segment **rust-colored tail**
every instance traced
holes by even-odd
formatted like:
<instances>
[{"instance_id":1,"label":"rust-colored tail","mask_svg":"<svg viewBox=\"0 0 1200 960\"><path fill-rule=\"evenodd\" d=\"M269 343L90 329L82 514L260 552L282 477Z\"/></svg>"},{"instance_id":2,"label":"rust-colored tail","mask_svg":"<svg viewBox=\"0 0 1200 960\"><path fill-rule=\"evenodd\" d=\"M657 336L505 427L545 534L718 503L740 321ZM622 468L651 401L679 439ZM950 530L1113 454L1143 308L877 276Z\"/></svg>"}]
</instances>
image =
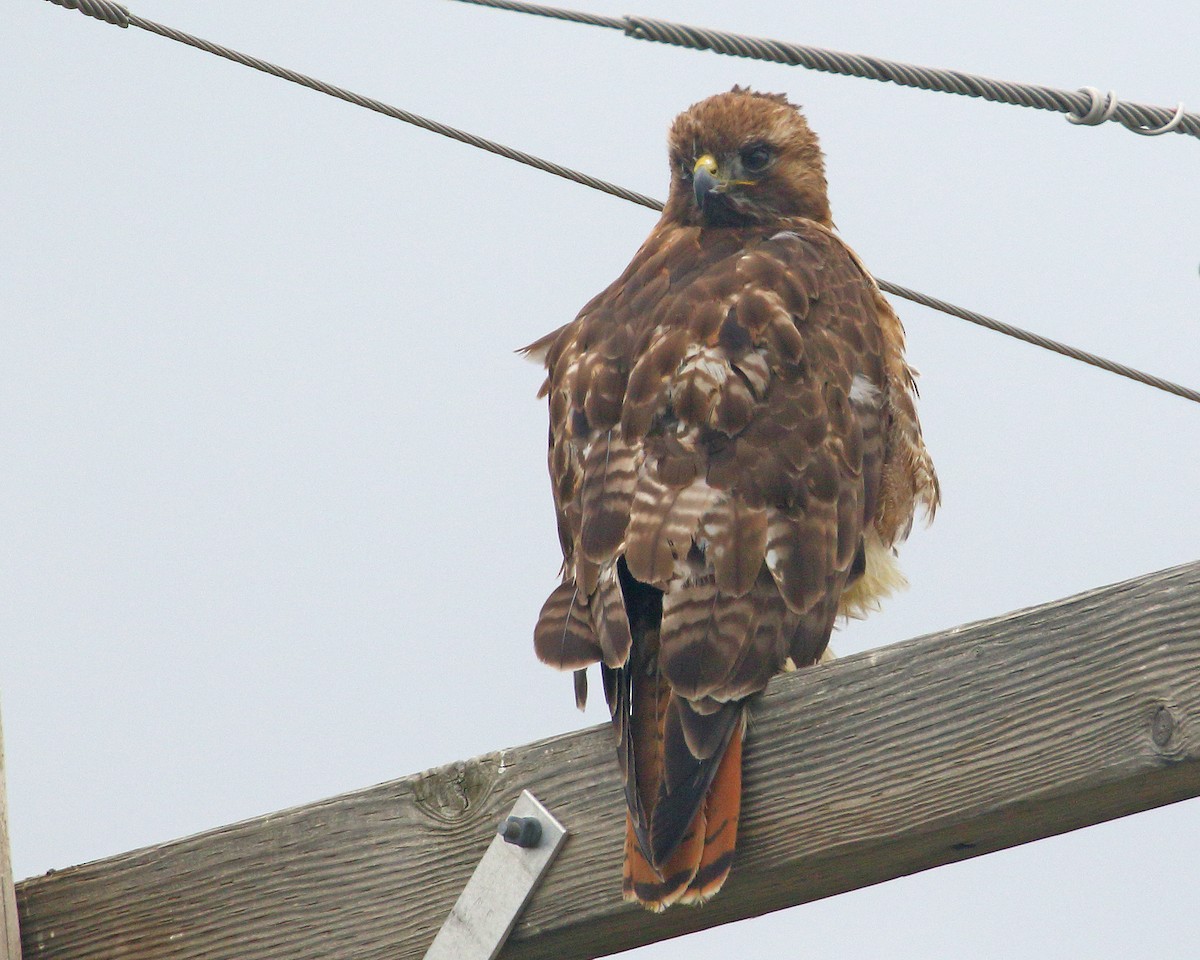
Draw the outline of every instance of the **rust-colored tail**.
<instances>
[{"instance_id":1,"label":"rust-colored tail","mask_svg":"<svg viewBox=\"0 0 1200 960\"><path fill-rule=\"evenodd\" d=\"M625 900L638 903L657 913L677 902L695 905L704 903L720 890L731 868L735 850L741 801L742 746L744 722L738 720L706 795L674 851L656 868L646 856L638 841L632 817L627 814L623 892Z\"/></svg>"},{"instance_id":2,"label":"rust-colored tail","mask_svg":"<svg viewBox=\"0 0 1200 960\"><path fill-rule=\"evenodd\" d=\"M698 905L703 903L719 892L732 866L737 838L742 792L742 749L745 723L743 719L735 727L708 794L704 808L697 818L704 817L704 844L695 874L680 899L681 903Z\"/></svg>"},{"instance_id":3,"label":"rust-colored tail","mask_svg":"<svg viewBox=\"0 0 1200 960\"><path fill-rule=\"evenodd\" d=\"M662 591L633 579L622 561L618 569L632 640L627 661L619 667L601 666L606 699L610 708L624 784L627 813L623 891L625 899L659 912L675 902L702 903L719 891L732 864L741 799L741 772L745 703L740 701L719 702L706 698L693 702L675 692L659 665Z\"/></svg>"}]
</instances>

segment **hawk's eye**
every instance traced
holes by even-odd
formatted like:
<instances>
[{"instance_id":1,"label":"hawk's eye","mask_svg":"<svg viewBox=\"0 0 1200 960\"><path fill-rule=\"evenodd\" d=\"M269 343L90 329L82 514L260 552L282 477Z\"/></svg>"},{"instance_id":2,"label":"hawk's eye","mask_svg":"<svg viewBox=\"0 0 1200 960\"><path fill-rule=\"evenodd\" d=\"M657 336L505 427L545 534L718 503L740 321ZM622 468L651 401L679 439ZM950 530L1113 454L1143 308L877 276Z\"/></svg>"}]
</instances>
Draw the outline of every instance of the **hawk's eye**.
<instances>
[{"instance_id":1,"label":"hawk's eye","mask_svg":"<svg viewBox=\"0 0 1200 960\"><path fill-rule=\"evenodd\" d=\"M743 149L740 153L740 158L744 169L753 173L761 172L768 166L773 158L772 150L764 144L753 144Z\"/></svg>"}]
</instances>

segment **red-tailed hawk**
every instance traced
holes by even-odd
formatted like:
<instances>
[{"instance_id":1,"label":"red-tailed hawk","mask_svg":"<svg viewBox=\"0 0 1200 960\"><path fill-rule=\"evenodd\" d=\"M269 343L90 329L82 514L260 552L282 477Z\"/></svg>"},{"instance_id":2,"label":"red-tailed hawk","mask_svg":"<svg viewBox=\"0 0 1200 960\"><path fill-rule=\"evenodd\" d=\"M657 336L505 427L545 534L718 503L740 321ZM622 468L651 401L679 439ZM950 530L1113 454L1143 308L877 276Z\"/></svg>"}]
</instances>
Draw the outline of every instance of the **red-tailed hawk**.
<instances>
[{"instance_id":1,"label":"red-tailed hawk","mask_svg":"<svg viewBox=\"0 0 1200 960\"><path fill-rule=\"evenodd\" d=\"M696 104L676 119L670 132L671 188L661 219L621 276L585 306L575 320L525 349L550 371L540 394L550 399L549 463L564 561L562 583L545 602L534 634L537 656L557 668L575 670L577 701L586 699L586 667L598 661L617 739L628 810L624 876L624 896L657 911L676 902L701 903L719 890L732 864L741 796L741 760L746 704L777 672L813 664L823 655L837 614L860 615L903 582L894 562L894 544L906 537L918 506L933 514L939 491L915 413L913 373L905 363L903 327L854 253L833 233L821 149L800 112L783 97L736 88Z\"/></svg>"}]
</instances>

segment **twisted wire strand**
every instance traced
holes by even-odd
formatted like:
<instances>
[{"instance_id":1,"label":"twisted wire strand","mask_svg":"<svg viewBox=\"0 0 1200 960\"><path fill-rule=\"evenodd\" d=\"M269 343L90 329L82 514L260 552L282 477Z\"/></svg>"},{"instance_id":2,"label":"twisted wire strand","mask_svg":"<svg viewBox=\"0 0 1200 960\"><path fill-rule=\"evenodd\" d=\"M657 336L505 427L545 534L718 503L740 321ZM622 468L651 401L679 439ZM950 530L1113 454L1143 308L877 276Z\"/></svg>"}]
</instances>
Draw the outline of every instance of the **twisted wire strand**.
<instances>
[{"instance_id":1,"label":"twisted wire strand","mask_svg":"<svg viewBox=\"0 0 1200 960\"><path fill-rule=\"evenodd\" d=\"M55 4L122 27L134 26L382 114L657 211L664 209L662 201L423 117L378 101L137 16L110 0L49 0ZM1195 402L1200 403L1200 392L1022 329L893 283L876 278L877 285L884 291L1015 338ZM464 0L488 5L505 4L513 8L530 6L515 0Z\"/></svg>"},{"instance_id":2,"label":"twisted wire strand","mask_svg":"<svg viewBox=\"0 0 1200 960\"><path fill-rule=\"evenodd\" d=\"M133 26L342 100L543 171L655 210L663 209L659 201L637 192L507 146L311 77L138 16L110 0L48 0L55 4L122 27ZM598 22L604 18L588 18L585 14L582 23Z\"/></svg>"},{"instance_id":3,"label":"twisted wire strand","mask_svg":"<svg viewBox=\"0 0 1200 960\"><path fill-rule=\"evenodd\" d=\"M607 16L531 3L523 2L523 0L462 0L466 2L514 12L530 14L549 18L626 31L628 18Z\"/></svg>"},{"instance_id":4,"label":"twisted wire strand","mask_svg":"<svg viewBox=\"0 0 1200 960\"><path fill-rule=\"evenodd\" d=\"M896 284L876 278L876 282L883 291L1050 351L1192 401L1200 403L1200 392L1173 382L1043 336Z\"/></svg>"},{"instance_id":5,"label":"twisted wire strand","mask_svg":"<svg viewBox=\"0 0 1200 960\"><path fill-rule=\"evenodd\" d=\"M395 107L382 102L194 36L129 13L129 24L297 84L506 158L645 206L653 207L655 202L649 197L496 142Z\"/></svg>"},{"instance_id":6,"label":"twisted wire strand","mask_svg":"<svg viewBox=\"0 0 1200 960\"><path fill-rule=\"evenodd\" d=\"M999 80L954 70L931 68L874 57L755 37L638 16L606 17L514 0L456 0L463 3L621 30L629 37L693 49L796 66L829 73L895 83L902 86L960 95L1066 114L1075 124L1092 125L1113 121L1143 136L1172 132L1200 138L1200 114L1185 112L1182 105L1172 108L1122 101L1110 92L1101 104L1099 93L1092 88L1070 91L1044 86Z\"/></svg>"},{"instance_id":7,"label":"twisted wire strand","mask_svg":"<svg viewBox=\"0 0 1200 960\"><path fill-rule=\"evenodd\" d=\"M50 0L50 2L68 9L76 10L87 16L105 21L125 29L129 26L129 15L127 9L120 5L109 0Z\"/></svg>"}]
</instances>

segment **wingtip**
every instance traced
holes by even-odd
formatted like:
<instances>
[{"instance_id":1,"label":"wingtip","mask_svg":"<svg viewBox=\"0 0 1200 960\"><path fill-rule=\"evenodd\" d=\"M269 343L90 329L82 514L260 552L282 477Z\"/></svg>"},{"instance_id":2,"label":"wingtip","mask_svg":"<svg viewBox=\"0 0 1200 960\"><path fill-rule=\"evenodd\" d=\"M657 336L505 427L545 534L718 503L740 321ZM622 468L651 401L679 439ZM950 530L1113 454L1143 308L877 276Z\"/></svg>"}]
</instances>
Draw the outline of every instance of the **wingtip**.
<instances>
[{"instance_id":1,"label":"wingtip","mask_svg":"<svg viewBox=\"0 0 1200 960\"><path fill-rule=\"evenodd\" d=\"M527 345L515 349L514 353L540 366L544 366L550 350L565 327L560 327Z\"/></svg>"}]
</instances>

